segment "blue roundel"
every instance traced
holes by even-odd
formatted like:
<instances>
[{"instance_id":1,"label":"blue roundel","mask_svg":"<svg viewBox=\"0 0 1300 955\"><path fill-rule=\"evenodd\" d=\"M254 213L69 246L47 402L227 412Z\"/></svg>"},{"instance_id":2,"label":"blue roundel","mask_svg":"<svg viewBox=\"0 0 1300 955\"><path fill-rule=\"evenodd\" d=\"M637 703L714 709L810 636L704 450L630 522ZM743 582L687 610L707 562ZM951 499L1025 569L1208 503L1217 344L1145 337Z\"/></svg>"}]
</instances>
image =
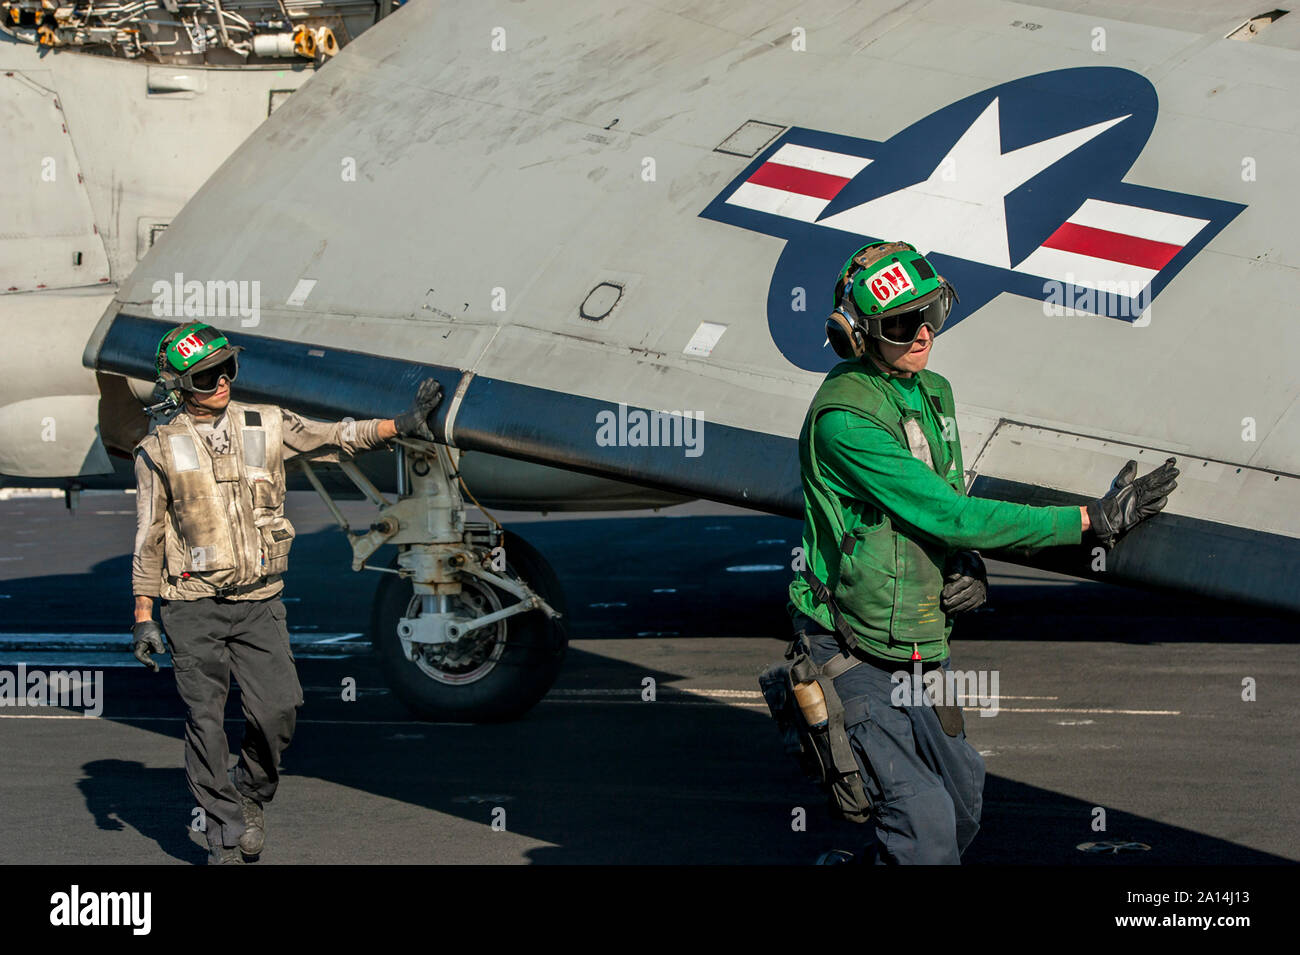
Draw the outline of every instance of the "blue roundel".
<instances>
[{"instance_id":1,"label":"blue roundel","mask_svg":"<svg viewBox=\"0 0 1300 955\"><path fill-rule=\"evenodd\" d=\"M1132 322L1184 264L1244 207L1237 204L1123 183L1122 179L1145 146L1157 117L1157 96L1150 82L1134 71L1108 67L1084 67L1032 75L976 93L924 117L883 142L793 126L761 154L702 211L701 216L787 240L768 289L767 312L772 339L790 362L804 369L823 372L838 360L823 337L837 272L849 255L871 239L897 239L914 243L957 290L961 299L944 328L949 329L1004 291Z\"/></svg>"}]
</instances>

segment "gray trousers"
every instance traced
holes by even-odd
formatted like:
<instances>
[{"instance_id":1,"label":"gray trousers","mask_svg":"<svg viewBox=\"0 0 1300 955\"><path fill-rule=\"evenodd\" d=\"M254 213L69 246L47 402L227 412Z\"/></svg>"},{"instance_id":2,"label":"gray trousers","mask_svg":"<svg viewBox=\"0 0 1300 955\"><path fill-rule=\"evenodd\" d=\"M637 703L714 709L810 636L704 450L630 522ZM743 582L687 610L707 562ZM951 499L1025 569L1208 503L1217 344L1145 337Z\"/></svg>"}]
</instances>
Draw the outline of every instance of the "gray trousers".
<instances>
[{"instance_id":1,"label":"gray trousers","mask_svg":"<svg viewBox=\"0 0 1300 955\"><path fill-rule=\"evenodd\" d=\"M238 601L212 597L186 601L161 601L161 624L172 647L172 660L178 690L188 709L185 737L185 768L190 791L205 815L208 845L236 846L245 828L238 796L240 792L266 804L273 798L278 784L281 755L290 743L303 697L289 643L285 607L279 598ZM224 714L232 673L240 685L245 732L233 783L228 772L229 746L224 725Z\"/></svg>"},{"instance_id":2,"label":"gray trousers","mask_svg":"<svg viewBox=\"0 0 1300 955\"><path fill-rule=\"evenodd\" d=\"M926 705L894 706L891 697L895 684L890 670L864 662L833 680L845 710L845 725L873 810L874 840L867 848L867 861L879 864L957 864L979 828L985 772L984 760L966 739L964 729L953 738L944 731L934 708ZM814 661L821 665L839 652L836 637L801 613L795 617L795 629L806 632ZM911 672L911 664L900 662L893 669Z\"/></svg>"}]
</instances>

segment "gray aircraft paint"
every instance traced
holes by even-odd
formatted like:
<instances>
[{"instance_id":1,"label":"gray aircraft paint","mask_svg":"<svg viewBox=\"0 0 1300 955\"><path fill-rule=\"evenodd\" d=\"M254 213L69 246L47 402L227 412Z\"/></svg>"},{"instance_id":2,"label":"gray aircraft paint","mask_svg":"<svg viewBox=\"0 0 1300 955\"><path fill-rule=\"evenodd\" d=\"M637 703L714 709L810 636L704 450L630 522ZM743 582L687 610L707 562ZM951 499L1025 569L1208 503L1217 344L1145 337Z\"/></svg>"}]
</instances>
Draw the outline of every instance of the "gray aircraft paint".
<instances>
[{"instance_id":1,"label":"gray aircraft paint","mask_svg":"<svg viewBox=\"0 0 1300 955\"><path fill-rule=\"evenodd\" d=\"M81 349L117 288L188 199L232 151L269 115L273 94L296 90L316 69L309 61L288 61L274 67L222 68L126 60L65 47L57 50L21 43L0 31L0 158L15 180L0 210L0 319L6 332L6 349L0 365L0 473L24 478L107 474L113 470L96 432L98 392L94 374L79 363ZM44 440L47 419L56 421L56 441ZM350 22L358 34L367 24L355 18Z\"/></svg>"},{"instance_id":2,"label":"gray aircraft paint","mask_svg":"<svg viewBox=\"0 0 1300 955\"><path fill-rule=\"evenodd\" d=\"M1026 5L940 0L930 3L833 6L679 4L675 12L636 5L478 4L453 11L417 1L359 39L259 129L192 201L110 306L86 354L92 362L116 312L146 315L152 281L174 274L262 282L261 322L252 334L463 370L491 379L635 408L701 410L710 423L787 439L796 433L819 375L795 368L777 351L764 321L767 286L784 241L698 217L748 161L715 148L749 119L884 141L921 116L989 86L1045 70L1103 64L1138 71L1154 84L1161 102L1156 128L1125 181L1246 204L1246 210L1208 244L1160 295L1145 329L1100 319L1044 317L1041 303L1005 294L941 337L931 365L954 381L970 475L1083 496L1099 494L1126 457L1180 455L1185 475L1168 514L1276 535L1294 566L1300 441L1293 360L1300 335L1288 321L1300 253L1293 228L1300 200L1287 179L1296 147L1297 17L1284 18L1251 43L1223 39L1253 8L1189 2L1124 21L1077 13L1083 4ZM623 288L616 305L598 324L581 316L582 303L603 283ZM706 355L685 353L704 321L726 327ZM809 289L810 335L819 335L825 289ZM1244 155L1256 160L1259 178L1248 183L1239 175ZM793 26L806 29L808 52L791 48ZM1256 420L1257 441L1242 441L1242 418ZM1097 27L1106 30L1107 54L1088 43ZM306 298L287 304L304 279L316 282ZM357 163L355 183L339 175L349 157ZM647 156L655 161L656 181L641 178ZM494 29L504 29L505 51L492 50ZM496 288L505 289L506 310L492 309Z\"/></svg>"}]
</instances>

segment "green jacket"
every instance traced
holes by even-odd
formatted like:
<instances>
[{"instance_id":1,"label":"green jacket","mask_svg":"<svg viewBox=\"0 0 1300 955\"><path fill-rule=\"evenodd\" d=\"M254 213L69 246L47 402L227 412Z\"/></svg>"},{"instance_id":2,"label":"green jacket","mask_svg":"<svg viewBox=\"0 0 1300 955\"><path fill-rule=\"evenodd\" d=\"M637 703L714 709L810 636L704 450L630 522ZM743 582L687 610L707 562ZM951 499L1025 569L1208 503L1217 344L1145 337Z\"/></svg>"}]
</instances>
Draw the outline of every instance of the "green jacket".
<instances>
[{"instance_id":1,"label":"green jacket","mask_svg":"<svg viewBox=\"0 0 1300 955\"><path fill-rule=\"evenodd\" d=\"M829 373L813 399L800 434L799 449L805 504L803 556L809 570L829 588L864 650L881 657L907 661L916 648L924 661L946 659L952 622L939 608L944 563L954 551L981 547L1026 549L1081 541L1081 519L1076 506L1040 507L967 497L951 387L943 376L925 369L911 382L896 383L866 359L840 363ZM811 616L828 629L834 627L826 605L817 601L806 581L797 575L788 590L793 609ZM915 388L921 411L909 407L903 388Z\"/></svg>"}]
</instances>

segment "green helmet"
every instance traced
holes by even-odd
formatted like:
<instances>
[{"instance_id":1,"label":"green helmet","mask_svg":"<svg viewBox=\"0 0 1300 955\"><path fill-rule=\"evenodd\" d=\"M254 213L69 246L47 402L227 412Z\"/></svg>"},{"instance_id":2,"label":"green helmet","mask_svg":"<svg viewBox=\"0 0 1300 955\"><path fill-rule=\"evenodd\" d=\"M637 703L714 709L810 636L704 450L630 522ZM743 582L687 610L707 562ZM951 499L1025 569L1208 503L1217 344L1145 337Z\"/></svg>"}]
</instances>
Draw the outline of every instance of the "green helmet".
<instances>
[{"instance_id":1,"label":"green helmet","mask_svg":"<svg viewBox=\"0 0 1300 955\"><path fill-rule=\"evenodd\" d=\"M160 382L166 391L184 390L208 394L218 387L219 377L209 383L201 373L213 369L221 368L221 373L232 382L237 374L237 354L243 347L230 344L224 334L206 323L195 322L173 328L159 343L155 355L155 367ZM196 383L195 376L201 379Z\"/></svg>"},{"instance_id":2,"label":"green helmet","mask_svg":"<svg viewBox=\"0 0 1300 955\"><path fill-rule=\"evenodd\" d=\"M845 262L836 280L834 310L827 322L827 337L837 354L846 359L860 357L865 353L868 338L901 345L914 342L922 325L928 325L935 334L939 331L957 298L955 291L914 246L904 242L877 241L862 247Z\"/></svg>"}]
</instances>

